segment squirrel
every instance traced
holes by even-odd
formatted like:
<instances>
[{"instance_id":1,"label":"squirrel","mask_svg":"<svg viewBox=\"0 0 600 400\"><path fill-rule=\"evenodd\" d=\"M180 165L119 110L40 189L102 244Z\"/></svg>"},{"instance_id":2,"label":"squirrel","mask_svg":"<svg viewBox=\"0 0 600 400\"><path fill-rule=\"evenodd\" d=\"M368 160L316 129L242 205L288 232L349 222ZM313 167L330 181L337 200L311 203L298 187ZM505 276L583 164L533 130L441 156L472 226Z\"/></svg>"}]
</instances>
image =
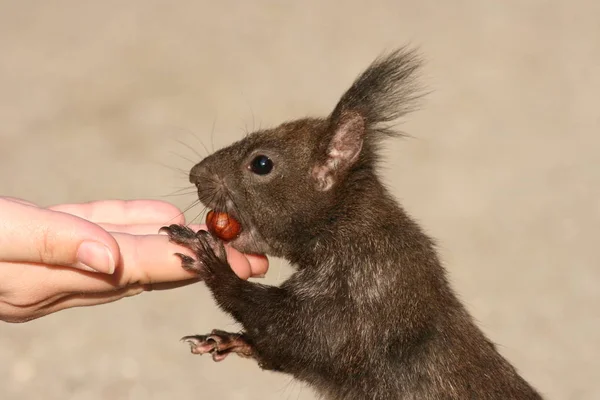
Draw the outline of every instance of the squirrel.
<instances>
[{"instance_id":1,"label":"squirrel","mask_svg":"<svg viewBox=\"0 0 600 400\"><path fill-rule=\"evenodd\" d=\"M378 177L379 150L384 140L399 136L390 123L412 111L419 94L416 76L423 62L415 50L402 48L377 57L346 91L328 117L290 120L276 127L253 132L241 140L206 157L190 170L190 182L197 186L199 200L208 208L227 214L240 223L242 231L228 244L240 251L284 258L295 268L294 274L277 287L240 279L228 265L223 240L205 229L195 232L186 226L172 225L162 228L173 242L191 249L196 258L180 254L183 267L196 272L211 292L218 306L240 323L244 330L233 334L216 329L205 335L184 336L194 354L210 353L216 362L233 353L256 360L261 369L285 373L309 385L325 400L452 399L542 399L540 395L497 350L480 329L453 290L437 254L435 243L392 196Z\"/></svg>"}]
</instances>

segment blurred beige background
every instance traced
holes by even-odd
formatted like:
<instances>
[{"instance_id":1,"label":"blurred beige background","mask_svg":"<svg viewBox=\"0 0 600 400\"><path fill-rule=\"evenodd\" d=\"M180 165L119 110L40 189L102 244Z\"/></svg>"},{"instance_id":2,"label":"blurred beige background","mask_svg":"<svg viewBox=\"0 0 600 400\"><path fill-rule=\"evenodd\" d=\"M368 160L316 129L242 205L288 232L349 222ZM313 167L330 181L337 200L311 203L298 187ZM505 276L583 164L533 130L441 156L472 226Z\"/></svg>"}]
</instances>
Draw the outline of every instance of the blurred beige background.
<instances>
[{"instance_id":1,"label":"blurred beige background","mask_svg":"<svg viewBox=\"0 0 600 400\"><path fill-rule=\"evenodd\" d=\"M202 145L218 148L242 137L244 130L306 115L328 113L356 75L383 51L408 43L419 46L427 61L422 82L432 91L420 112L411 115L401 127L415 138L388 144L385 179L399 199L438 241L454 285L485 330L523 374L550 399L600 399L600 315L599 311L600 163L600 2L593 0L553 1L306 1L302 2L118 1L0 1L0 194L22 197L44 205L112 198L165 198L184 208L195 196L163 197L188 184L184 172L199 158L187 145L205 155ZM101 307L65 311L24 325L0 324L0 398L65 400L136 399L314 399L311 390L283 375L261 372L253 362L234 358L216 365L208 358L193 357L179 339L184 334L201 333L215 327L233 329L232 320L218 311L202 284L179 290L149 293ZM290 272L286 264L274 260L267 282L278 283ZM201 209L192 209L187 215L192 219Z\"/></svg>"}]
</instances>

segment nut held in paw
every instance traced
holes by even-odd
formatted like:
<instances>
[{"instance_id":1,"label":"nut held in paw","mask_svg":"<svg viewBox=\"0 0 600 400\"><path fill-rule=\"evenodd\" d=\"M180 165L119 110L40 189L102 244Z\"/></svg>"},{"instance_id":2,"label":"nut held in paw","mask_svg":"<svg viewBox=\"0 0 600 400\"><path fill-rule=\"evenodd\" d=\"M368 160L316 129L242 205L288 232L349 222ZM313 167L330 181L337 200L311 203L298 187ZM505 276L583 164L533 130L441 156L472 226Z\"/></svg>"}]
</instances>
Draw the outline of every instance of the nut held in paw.
<instances>
[{"instance_id":1,"label":"nut held in paw","mask_svg":"<svg viewBox=\"0 0 600 400\"><path fill-rule=\"evenodd\" d=\"M208 212L206 219L206 223L209 231L219 238L224 241L230 241L236 238L241 233L241 227L240 223L228 214L224 212L217 212L212 210Z\"/></svg>"}]
</instances>

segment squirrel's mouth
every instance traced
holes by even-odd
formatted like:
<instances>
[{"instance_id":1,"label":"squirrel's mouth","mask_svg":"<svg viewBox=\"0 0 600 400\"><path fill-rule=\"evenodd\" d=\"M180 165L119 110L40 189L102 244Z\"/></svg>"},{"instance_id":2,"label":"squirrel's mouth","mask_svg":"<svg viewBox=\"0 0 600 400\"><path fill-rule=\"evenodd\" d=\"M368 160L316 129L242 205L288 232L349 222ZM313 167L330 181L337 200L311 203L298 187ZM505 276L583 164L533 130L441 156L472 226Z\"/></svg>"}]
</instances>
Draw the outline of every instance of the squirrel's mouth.
<instances>
[{"instance_id":1,"label":"squirrel's mouth","mask_svg":"<svg viewBox=\"0 0 600 400\"><path fill-rule=\"evenodd\" d=\"M194 167L190 175L190 180L197 188L198 199L209 211L206 217L206 225L211 233L237 250L243 253L259 254L264 255L270 252L270 247L256 228L251 216L241 212L235 203L235 195L227 186L223 179L219 175L212 173L200 164Z\"/></svg>"},{"instance_id":2,"label":"squirrel's mouth","mask_svg":"<svg viewBox=\"0 0 600 400\"><path fill-rule=\"evenodd\" d=\"M229 242L239 237L243 230L242 226L238 220L230 213L215 210L211 210L207 213L206 220L206 224L210 232L225 242Z\"/></svg>"},{"instance_id":3,"label":"squirrel's mouth","mask_svg":"<svg viewBox=\"0 0 600 400\"><path fill-rule=\"evenodd\" d=\"M209 231L214 235L237 250L243 253L261 255L266 255L270 253L270 248L262 237L250 223L244 218L240 217L231 211L221 211L217 208L213 208L207 213L206 220L206 224Z\"/></svg>"}]
</instances>

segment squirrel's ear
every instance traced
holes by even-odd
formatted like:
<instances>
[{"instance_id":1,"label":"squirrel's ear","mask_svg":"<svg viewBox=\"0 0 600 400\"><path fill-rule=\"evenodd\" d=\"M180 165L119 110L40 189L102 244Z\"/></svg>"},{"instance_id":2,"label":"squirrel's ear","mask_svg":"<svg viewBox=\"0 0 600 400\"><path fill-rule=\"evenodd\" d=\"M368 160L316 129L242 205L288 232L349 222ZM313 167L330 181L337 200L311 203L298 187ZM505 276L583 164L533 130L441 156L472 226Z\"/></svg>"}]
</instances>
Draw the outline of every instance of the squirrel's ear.
<instances>
[{"instance_id":1,"label":"squirrel's ear","mask_svg":"<svg viewBox=\"0 0 600 400\"><path fill-rule=\"evenodd\" d=\"M325 191L331 189L334 185L357 159L362 148L365 134L365 126L364 119L356 112L344 112L336 118L332 118L329 132L326 136L328 142L324 159L312 169L313 177L316 181L317 190Z\"/></svg>"}]
</instances>

